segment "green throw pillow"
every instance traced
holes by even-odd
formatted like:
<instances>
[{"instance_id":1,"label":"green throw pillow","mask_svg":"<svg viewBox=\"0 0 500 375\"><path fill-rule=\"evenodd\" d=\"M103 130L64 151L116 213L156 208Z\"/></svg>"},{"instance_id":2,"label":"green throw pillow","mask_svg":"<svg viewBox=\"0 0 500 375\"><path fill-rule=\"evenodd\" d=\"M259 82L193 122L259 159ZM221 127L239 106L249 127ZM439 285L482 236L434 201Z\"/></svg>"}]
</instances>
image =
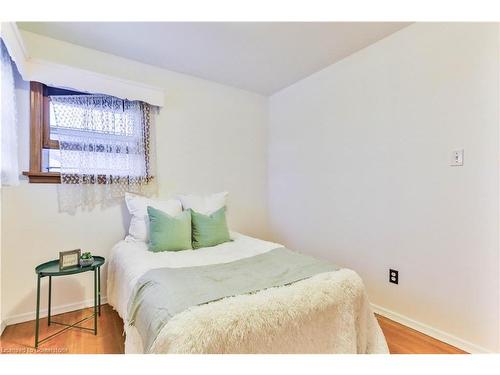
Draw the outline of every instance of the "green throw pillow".
<instances>
[{"instance_id":1,"label":"green throw pillow","mask_svg":"<svg viewBox=\"0 0 500 375\"><path fill-rule=\"evenodd\" d=\"M184 211L174 217L169 215L162 211L149 206L147 208L149 217L150 227L149 226L150 233L149 250L154 252L169 251L177 251L191 249L191 215L189 211Z\"/></svg>"},{"instance_id":2,"label":"green throw pillow","mask_svg":"<svg viewBox=\"0 0 500 375\"><path fill-rule=\"evenodd\" d=\"M225 207L222 208L208 216L194 211L190 209L192 225L192 243L193 249L198 249L198 248L214 246L226 242L230 241L230 238L226 220Z\"/></svg>"}]
</instances>

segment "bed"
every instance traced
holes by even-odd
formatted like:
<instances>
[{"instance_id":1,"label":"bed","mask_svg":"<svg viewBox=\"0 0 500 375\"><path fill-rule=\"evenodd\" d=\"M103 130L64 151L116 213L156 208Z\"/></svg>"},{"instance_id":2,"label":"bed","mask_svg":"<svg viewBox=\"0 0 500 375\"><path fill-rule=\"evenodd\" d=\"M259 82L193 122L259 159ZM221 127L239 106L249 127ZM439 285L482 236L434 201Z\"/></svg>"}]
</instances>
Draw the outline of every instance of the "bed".
<instances>
[{"instance_id":1,"label":"bed","mask_svg":"<svg viewBox=\"0 0 500 375\"><path fill-rule=\"evenodd\" d=\"M108 301L124 321L125 343L125 353L388 353L386 341L370 307L361 279L355 272L347 269L340 269L330 272L323 272L287 285L269 288L246 294L231 296L207 303L190 307L174 316L161 329L150 345L146 349L143 339L134 325L129 324L129 305L138 280L148 271L163 268L182 268L224 264L259 256L281 248L280 244L269 242L232 232L232 241L211 247L194 250L155 253L148 251L146 243L128 238L116 244L112 250L108 265Z\"/></svg>"}]
</instances>

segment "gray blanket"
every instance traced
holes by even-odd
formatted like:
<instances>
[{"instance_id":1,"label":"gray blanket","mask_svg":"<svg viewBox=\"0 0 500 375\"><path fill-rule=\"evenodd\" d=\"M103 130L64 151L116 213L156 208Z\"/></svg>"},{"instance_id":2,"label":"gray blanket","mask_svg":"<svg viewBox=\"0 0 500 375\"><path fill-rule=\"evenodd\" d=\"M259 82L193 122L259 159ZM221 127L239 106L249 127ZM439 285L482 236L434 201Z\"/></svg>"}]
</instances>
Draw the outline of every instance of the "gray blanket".
<instances>
[{"instance_id":1,"label":"gray blanket","mask_svg":"<svg viewBox=\"0 0 500 375\"><path fill-rule=\"evenodd\" d=\"M227 263L183 268L161 268L148 271L139 279L132 293L128 308L129 324L134 325L141 336L145 352L148 352L162 328L175 315L195 306L219 300L223 298L260 291L269 288L287 285L313 276L320 273L333 271L339 269L335 265L283 248L277 248L266 253L251 257Z\"/></svg>"}]
</instances>

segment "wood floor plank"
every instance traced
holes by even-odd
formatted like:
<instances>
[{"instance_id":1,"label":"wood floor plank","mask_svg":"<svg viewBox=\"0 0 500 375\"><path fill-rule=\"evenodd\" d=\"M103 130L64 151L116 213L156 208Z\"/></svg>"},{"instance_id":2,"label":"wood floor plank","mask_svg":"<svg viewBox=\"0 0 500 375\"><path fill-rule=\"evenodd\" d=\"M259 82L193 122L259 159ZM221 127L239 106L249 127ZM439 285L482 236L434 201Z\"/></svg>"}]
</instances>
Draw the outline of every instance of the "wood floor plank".
<instances>
[{"instance_id":1,"label":"wood floor plank","mask_svg":"<svg viewBox=\"0 0 500 375\"><path fill-rule=\"evenodd\" d=\"M38 349L34 350L34 340L35 320L6 327L0 339L0 353L45 353L52 354L59 353L82 354L119 354L124 352L123 322L116 312L107 304L102 306L101 316L98 320L98 336L94 335L91 331L76 329L70 329L39 345ZM53 316L52 320L63 323L70 324L92 314L92 309L85 309ZM42 318L40 322L40 338L42 339L60 330L65 327L55 324L47 325L47 318ZM82 324L83 327L93 328L93 319L90 319Z\"/></svg>"},{"instance_id":2,"label":"wood floor plank","mask_svg":"<svg viewBox=\"0 0 500 375\"><path fill-rule=\"evenodd\" d=\"M0 353L8 353L12 354L19 353L47 353L52 354L59 353L82 354L119 354L124 352L123 322L116 312L107 304L102 306L102 313L98 323L98 336L94 336L93 332L76 329L71 329L41 344L38 350L34 350L34 339L35 321L31 321L13 325L6 327L0 339ZM386 318L377 315L378 320L386 338L391 354L464 354L465 352ZM70 324L91 314L93 309L85 309L54 316L52 320ZM57 331L64 327L54 324L47 326L47 318L40 319L40 335L41 339ZM81 325L89 328L93 327L93 320L91 319Z\"/></svg>"},{"instance_id":3,"label":"wood floor plank","mask_svg":"<svg viewBox=\"0 0 500 375\"><path fill-rule=\"evenodd\" d=\"M400 324L382 316L376 315L377 318L386 338L391 354L467 354L464 351L435 339L422 333Z\"/></svg>"}]
</instances>

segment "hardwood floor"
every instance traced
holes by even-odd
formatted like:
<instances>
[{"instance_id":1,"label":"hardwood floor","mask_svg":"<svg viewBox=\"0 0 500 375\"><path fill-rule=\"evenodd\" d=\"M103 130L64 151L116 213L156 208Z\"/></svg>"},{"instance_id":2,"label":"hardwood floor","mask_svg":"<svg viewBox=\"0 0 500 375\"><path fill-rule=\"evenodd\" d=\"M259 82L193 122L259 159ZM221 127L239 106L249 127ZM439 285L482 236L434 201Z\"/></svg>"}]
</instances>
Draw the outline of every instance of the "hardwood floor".
<instances>
[{"instance_id":1,"label":"hardwood floor","mask_svg":"<svg viewBox=\"0 0 500 375\"><path fill-rule=\"evenodd\" d=\"M60 353L83 354L115 354L124 352L123 322L115 311L108 305L103 305L101 317L99 319L97 337L90 332L76 329L71 329L41 344L38 350L34 350L34 338L35 322L31 321L14 325L8 326L0 338L0 353L6 354L25 353L47 353L51 354ZM381 316L376 316L385 335L391 354L461 354L465 352ZM53 320L69 324L92 314L91 308L53 316ZM63 327L58 325L47 326L47 318L40 319L40 335L41 339L59 330ZM92 327L93 319L81 324L86 327Z\"/></svg>"},{"instance_id":2,"label":"hardwood floor","mask_svg":"<svg viewBox=\"0 0 500 375\"><path fill-rule=\"evenodd\" d=\"M101 315L98 320L98 336L86 330L70 329L39 345L38 351L34 349L34 341L35 321L31 321L13 325L6 327L0 339L0 353L8 354L21 353L44 353L53 354L60 353L83 354L118 354L124 352L123 322L116 312L107 304L101 307ZM92 314L92 309L85 309L54 316L50 320L71 324ZM65 327L55 324L47 325L47 318L42 318L40 322L40 340L60 330ZM90 319L81 325L92 329L94 319Z\"/></svg>"},{"instance_id":3,"label":"hardwood floor","mask_svg":"<svg viewBox=\"0 0 500 375\"><path fill-rule=\"evenodd\" d=\"M377 318L386 338L391 354L467 354L467 353L457 348L442 342L424 334L379 315L376 315Z\"/></svg>"}]
</instances>

